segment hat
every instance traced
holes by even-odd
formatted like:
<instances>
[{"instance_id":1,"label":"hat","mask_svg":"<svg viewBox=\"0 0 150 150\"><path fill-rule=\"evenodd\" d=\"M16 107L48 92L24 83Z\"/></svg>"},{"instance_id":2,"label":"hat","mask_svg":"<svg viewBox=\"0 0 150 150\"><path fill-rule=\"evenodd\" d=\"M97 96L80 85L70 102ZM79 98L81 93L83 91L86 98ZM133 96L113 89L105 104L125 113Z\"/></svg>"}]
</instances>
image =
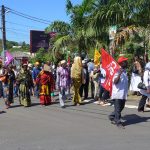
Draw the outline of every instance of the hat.
<instances>
[{"instance_id":1,"label":"hat","mask_svg":"<svg viewBox=\"0 0 150 150\"><path fill-rule=\"evenodd\" d=\"M30 63L29 62L28 67L32 67L31 68L34 66Z\"/></svg>"},{"instance_id":2,"label":"hat","mask_svg":"<svg viewBox=\"0 0 150 150\"><path fill-rule=\"evenodd\" d=\"M27 63L23 63L22 67L23 66L28 66L28 64Z\"/></svg>"},{"instance_id":3,"label":"hat","mask_svg":"<svg viewBox=\"0 0 150 150\"><path fill-rule=\"evenodd\" d=\"M51 72L50 66L49 66L46 64L44 64L43 70L46 71Z\"/></svg>"},{"instance_id":4,"label":"hat","mask_svg":"<svg viewBox=\"0 0 150 150\"><path fill-rule=\"evenodd\" d=\"M63 60L59 63L61 63L61 65L66 63L66 60Z\"/></svg>"},{"instance_id":5,"label":"hat","mask_svg":"<svg viewBox=\"0 0 150 150\"><path fill-rule=\"evenodd\" d=\"M123 62L128 60L128 58L123 57L125 56L120 56L122 57L119 57L118 62L119 64Z\"/></svg>"},{"instance_id":6,"label":"hat","mask_svg":"<svg viewBox=\"0 0 150 150\"><path fill-rule=\"evenodd\" d=\"M35 62L35 64L37 67L40 63L39 62Z\"/></svg>"}]
</instances>

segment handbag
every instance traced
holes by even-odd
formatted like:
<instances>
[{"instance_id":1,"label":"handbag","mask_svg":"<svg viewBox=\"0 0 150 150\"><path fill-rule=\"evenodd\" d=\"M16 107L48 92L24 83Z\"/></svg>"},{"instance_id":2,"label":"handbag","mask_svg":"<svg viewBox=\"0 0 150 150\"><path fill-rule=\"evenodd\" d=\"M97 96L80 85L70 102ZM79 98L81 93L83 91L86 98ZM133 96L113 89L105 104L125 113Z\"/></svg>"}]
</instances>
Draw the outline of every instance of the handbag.
<instances>
[{"instance_id":1,"label":"handbag","mask_svg":"<svg viewBox=\"0 0 150 150\"><path fill-rule=\"evenodd\" d=\"M141 82L138 84L138 88L143 90L147 90L147 88L144 83Z\"/></svg>"}]
</instances>

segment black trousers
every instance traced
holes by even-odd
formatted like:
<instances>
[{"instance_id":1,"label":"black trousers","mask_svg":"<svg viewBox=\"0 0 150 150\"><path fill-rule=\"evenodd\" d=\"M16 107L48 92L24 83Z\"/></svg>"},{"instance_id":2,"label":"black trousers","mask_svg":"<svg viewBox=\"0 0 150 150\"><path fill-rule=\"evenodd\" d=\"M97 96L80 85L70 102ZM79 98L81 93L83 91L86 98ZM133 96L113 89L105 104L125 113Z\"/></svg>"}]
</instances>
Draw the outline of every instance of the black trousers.
<instances>
[{"instance_id":1,"label":"black trousers","mask_svg":"<svg viewBox=\"0 0 150 150\"><path fill-rule=\"evenodd\" d=\"M114 99L114 112L112 112L109 116L109 118L112 122L113 120L117 123L115 124L120 124L121 122L121 113L125 106L125 100L121 99Z\"/></svg>"},{"instance_id":2,"label":"black trousers","mask_svg":"<svg viewBox=\"0 0 150 150\"><path fill-rule=\"evenodd\" d=\"M83 95L83 89L84 91L84 99L87 99L88 98L88 94L89 82L85 84L82 84L79 90L79 93L82 98Z\"/></svg>"},{"instance_id":3,"label":"black trousers","mask_svg":"<svg viewBox=\"0 0 150 150\"><path fill-rule=\"evenodd\" d=\"M139 100L138 111L144 111L144 107L146 103L146 101L148 97L144 95L142 95L142 97L140 101Z\"/></svg>"},{"instance_id":4,"label":"black trousers","mask_svg":"<svg viewBox=\"0 0 150 150\"><path fill-rule=\"evenodd\" d=\"M91 98L94 98L94 90L95 92L94 82L92 81L90 81L91 85Z\"/></svg>"},{"instance_id":5,"label":"black trousers","mask_svg":"<svg viewBox=\"0 0 150 150\"><path fill-rule=\"evenodd\" d=\"M108 92L105 88L104 89L102 85L100 85L99 92L99 96L100 100L104 101L108 99L109 99L110 95L109 94L109 90Z\"/></svg>"}]
</instances>

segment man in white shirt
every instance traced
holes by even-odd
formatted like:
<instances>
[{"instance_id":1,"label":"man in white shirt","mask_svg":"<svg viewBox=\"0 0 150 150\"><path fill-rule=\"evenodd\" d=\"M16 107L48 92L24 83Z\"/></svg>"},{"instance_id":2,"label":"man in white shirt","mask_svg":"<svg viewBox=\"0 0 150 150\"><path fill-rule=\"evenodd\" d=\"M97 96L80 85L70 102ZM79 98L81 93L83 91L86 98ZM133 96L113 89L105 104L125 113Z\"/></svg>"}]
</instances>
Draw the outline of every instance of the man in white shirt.
<instances>
[{"instance_id":1,"label":"man in white shirt","mask_svg":"<svg viewBox=\"0 0 150 150\"><path fill-rule=\"evenodd\" d=\"M121 67L121 69L114 75L112 83L112 94L111 99L114 100L114 111L109 117L109 118L111 121L111 123L117 125L119 127L124 128L122 123L120 119L121 119L121 113L124 108L126 99L127 99L128 89L128 77L126 71L127 65L128 65L127 61L129 59L122 56L120 58L119 56L118 62Z\"/></svg>"}]
</instances>

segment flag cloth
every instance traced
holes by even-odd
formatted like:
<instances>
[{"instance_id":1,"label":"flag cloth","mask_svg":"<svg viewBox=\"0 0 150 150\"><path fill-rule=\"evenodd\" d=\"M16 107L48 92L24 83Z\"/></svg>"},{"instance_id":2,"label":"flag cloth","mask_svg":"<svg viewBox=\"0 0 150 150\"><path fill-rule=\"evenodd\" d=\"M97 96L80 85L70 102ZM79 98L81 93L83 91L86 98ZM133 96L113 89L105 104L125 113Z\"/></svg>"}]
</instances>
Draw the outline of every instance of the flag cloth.
<instances>
[{"instance_id":1,"label":"flag cloth","mask_svg":"<svg viewBox=\"0 0 150 150\"><path fill-rule=\"evenodd\" d=\"M112 81L115 74L119 69L120 67L118 63L114 60L112 56L103 49L102 48L101 54L102 52L102 67L106 72L106 76L104 84L103 82L103 87L111 93L112 93Z\"/></svg>"},{"instance_id":2,"label":"flag cloth","mask_svg":"<svg viewBox=\"0 0 150 150\"><path fill-rule=\"evenodd\" d=\"M5 66L9 65L12 61L14 59L12 55L11 55L9 51L5 51Z\"/></svg>"},{"instance_id":3,"label":"flag cloth","mask_svg":"<svg viewBox=\"0 0 150 150\"><path fill-rule=\"evenodd\" d=\"M56 32L49 32L49 36L52 38L56 36Z\"/></svg>"},{"instance_id":4,"label":"flag cloth","mask_svg":"<svg viewBox=\"0 0 150 150\"><path fill-rule=\"evenodd\" d=\"M101 54L100 53L96 48L95 50L94 59L94 63L95 65L99 65L100 63Z\"/></svg>"}]
</instances>

